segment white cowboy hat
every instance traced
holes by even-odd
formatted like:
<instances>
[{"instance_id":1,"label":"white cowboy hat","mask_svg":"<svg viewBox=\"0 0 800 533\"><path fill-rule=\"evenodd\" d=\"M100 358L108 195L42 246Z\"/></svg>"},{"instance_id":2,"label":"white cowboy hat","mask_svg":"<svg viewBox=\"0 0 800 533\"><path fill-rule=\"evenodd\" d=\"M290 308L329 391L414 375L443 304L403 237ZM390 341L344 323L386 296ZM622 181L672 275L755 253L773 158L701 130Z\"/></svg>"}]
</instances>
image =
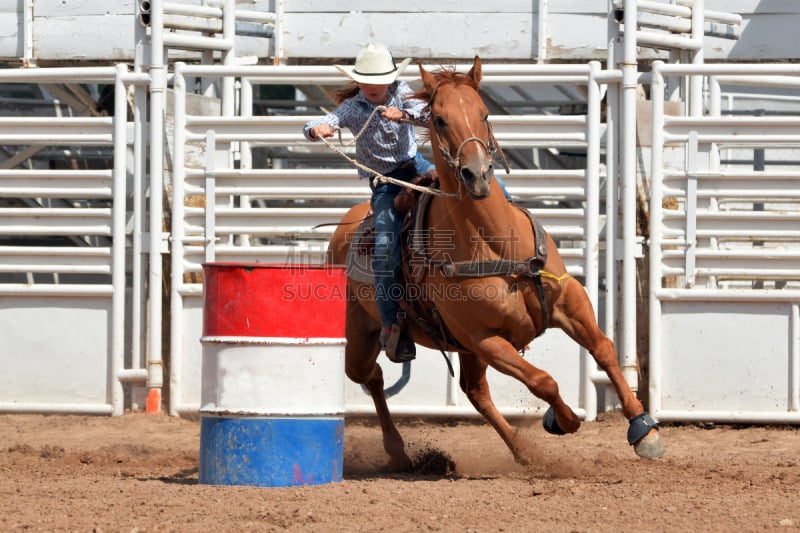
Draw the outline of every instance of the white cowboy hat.
<instances>
[{"instance_id":1,"label":"white cowboy hat","mask_svg":"<svg viewBox=\"0 0 800 533\"><path fill-rule=\"evenodd\" d=\"M354 66L333 65L356 82L379 85L393 83L410 62L411 58L404 59L399 65L395 64L391 54L387 48L380 44L368 44L361 50L356 58Z\"/></svg>"}]
</instances>

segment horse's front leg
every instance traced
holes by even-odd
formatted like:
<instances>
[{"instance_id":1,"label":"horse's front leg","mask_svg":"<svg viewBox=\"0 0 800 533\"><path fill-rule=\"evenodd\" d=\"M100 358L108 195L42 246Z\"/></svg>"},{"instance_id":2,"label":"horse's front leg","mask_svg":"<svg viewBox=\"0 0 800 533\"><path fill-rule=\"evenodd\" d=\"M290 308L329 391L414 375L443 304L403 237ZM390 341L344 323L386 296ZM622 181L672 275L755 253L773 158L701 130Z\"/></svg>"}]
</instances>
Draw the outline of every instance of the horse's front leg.
<instances>
[{"instance_id":1,"label":"horse's front leg","mask_svg":"<svg viewBox=\"0 0 800 533\"><path fill-rule=\"evenodd\" d=\"M500 372L516 379L527 386L530 392L550 405L544 420L544 427L548 432L561 435L575 432L580 428L581 420L561 397L558 385L549 373L534 366L524 359L513 347L510 343L501 337L491 336L482 340L479 345L483 356L488 364Z\"/></svg>"},{"instance_id":2,"label":"horse's front leg","mask_svg":"<svg viewBox=\"0 0 800 533\"><path fill-rule=\"evenodd\" d=\"M536 396L541 397L552 405L557 416L560 432L576 432L581 423L580 419L566 404L558 393L557 384L548 374L532 366L519 356L510 344L497 337L494 341L488 341L492 348L487 354L492 354L495 350L508 348L511 352L510 356L485 355L495 368L522 381ZM513 454L516 461L526 466L530 462L525 451L525 443L516 431L508 423L494 404L485 375L487 362L473 354L464 354L460 357L462 370L461 387L477 411L483 415L501 436ZM507 357L511 359L518 358L523 364L500 363ZM522 367L524 371L514 370L508 372L504 371L518 366Z\"/></svg>"},{"instance_id":3,"label":"horse's front leg","mask_svg":"<svg viewBox=\"0 0 800 533\"><path fill-rule=\"evenodd\" d=\"M382 432L384 448L390 459L387 468L393 471L407 471L414 465L406 452L404 442L391 417L384 391L384 380L381 367L376 362L380 349L378 341L379 330L373 333L351 336L348 332L348 341L345 349L346 373L349 379L358 384L364 385L371 395Z\"/></svg>"},{"instance_id":4,"label":"horse's front leg","mask_svg":"<svg viewBox=\"0 0 800 533\"><path fill-rule=\"evenodd\" d=\"M516 462L523 465L528 465L530 461L525 452L524 443L516 430L509 424L496 407L493 401L485 374L487 365L471 353L458 353L461 367L460 387L476 410L488 421L501 437L512 453Z\"/></svg>"}]
</instances>

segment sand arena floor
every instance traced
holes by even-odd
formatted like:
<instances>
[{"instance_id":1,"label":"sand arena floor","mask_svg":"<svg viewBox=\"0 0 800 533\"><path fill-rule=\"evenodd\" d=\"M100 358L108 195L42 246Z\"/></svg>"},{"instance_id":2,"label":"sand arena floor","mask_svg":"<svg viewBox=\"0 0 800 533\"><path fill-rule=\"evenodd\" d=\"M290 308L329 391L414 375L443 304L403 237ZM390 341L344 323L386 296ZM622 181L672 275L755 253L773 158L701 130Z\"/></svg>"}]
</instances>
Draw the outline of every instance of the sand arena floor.
<instances>
[{"instance_id":1,"label":"sand arena floor","mask_svg":"<svg viewBox=\"0 0 800 533\"><path fill-rule=\"evenodd\" d=\"M199 421L137 413L114 418L70 416L0 415L0 531L182 531L389 531L518 532L527 531L672 531L676 532L791 531L800 529L800 430L795 427L753 427L669 425L661 430L668 450L665 458L653 461L639 459L625 441L627 423L618 413L603 414L598 421L585 423L577 434L561 437L545 434L538 419L515 422L531 443L537 460L529 468L517 465L496 433L483 422L401 420L400 428L412 457L434 452L454 462L454 469L446 473L391 474L381 470L385 459L379 430L371 419L347 420L345 434L344 479L341 483L287 488L221 487L198 485Z\"/></svg>"}]
</instances>

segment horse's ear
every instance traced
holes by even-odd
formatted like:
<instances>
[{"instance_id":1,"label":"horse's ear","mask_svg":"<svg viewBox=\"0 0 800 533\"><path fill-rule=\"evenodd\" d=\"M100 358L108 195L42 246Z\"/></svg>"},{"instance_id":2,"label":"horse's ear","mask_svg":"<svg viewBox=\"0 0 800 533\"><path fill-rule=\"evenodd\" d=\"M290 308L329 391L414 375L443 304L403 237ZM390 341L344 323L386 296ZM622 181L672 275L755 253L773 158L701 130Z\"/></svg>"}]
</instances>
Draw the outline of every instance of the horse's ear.
<instances>
[{"instance_id":1,"label":"horse's ear","mask_svg":"<svg viewBox=\"0 0 800 533\"><path fill-rule=\"evenodd\" d=\"M474 81L476 86L479 85L482 78L482 68L480 58L476 54L473 65L467 75Z\"/></svg>"},{"instance_id":2,"label":"horse's ear","mask_svg":"<svg viewBox=\"0 0 800 533\"><path fill-rule=\"evenodd\" d=\"M434 76L426 70L424 68L421 62L418 64L422 81L425 88L429 94L432 94L436 86L436 80Z\"/></svg>"}]
</instances>

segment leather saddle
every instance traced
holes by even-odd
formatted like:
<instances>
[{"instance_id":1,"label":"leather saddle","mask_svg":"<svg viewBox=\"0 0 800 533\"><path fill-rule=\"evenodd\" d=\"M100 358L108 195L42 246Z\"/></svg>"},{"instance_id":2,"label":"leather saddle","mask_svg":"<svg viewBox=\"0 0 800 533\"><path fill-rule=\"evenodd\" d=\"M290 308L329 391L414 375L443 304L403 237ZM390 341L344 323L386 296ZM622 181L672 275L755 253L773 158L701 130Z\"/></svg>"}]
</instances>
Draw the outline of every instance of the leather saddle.
<instances>
[{"instance_id":1,"label":"leather saddle","mask_svg":"<svg viewBox=\"0 0 800 533\"><path fill-rule=\"evenodd\" d=\"M401 233L403 265L400 277L406 289L406 297L399 302L401 309L406 314L406 326L413 325L424 331L437 345L441 352L465 349L451 333L440 316L434 302L424 298L424 292L419 284L426 270L433 267L450 276L481 276L523 274L532 277L536 285L546 325L548 313L539 271L543 268L547 258L547 250L545 232L540 222L521 206L513 205L522 210L529 216L534 232L536 247L536 256L524 261L494 261L486 263L438 263L427 258L425 254L425 216L433 196L429 194L423 194L406 187L395 197L395 207L404 217ZM351 242L347 260L346 271L348 276L359 282L375 284L370 261L374 250L374 217L371 211L360 224ZM439 185L434 173L425 173L411 181L416 185L435 188Z\"/></svg>"}]
</instances>

